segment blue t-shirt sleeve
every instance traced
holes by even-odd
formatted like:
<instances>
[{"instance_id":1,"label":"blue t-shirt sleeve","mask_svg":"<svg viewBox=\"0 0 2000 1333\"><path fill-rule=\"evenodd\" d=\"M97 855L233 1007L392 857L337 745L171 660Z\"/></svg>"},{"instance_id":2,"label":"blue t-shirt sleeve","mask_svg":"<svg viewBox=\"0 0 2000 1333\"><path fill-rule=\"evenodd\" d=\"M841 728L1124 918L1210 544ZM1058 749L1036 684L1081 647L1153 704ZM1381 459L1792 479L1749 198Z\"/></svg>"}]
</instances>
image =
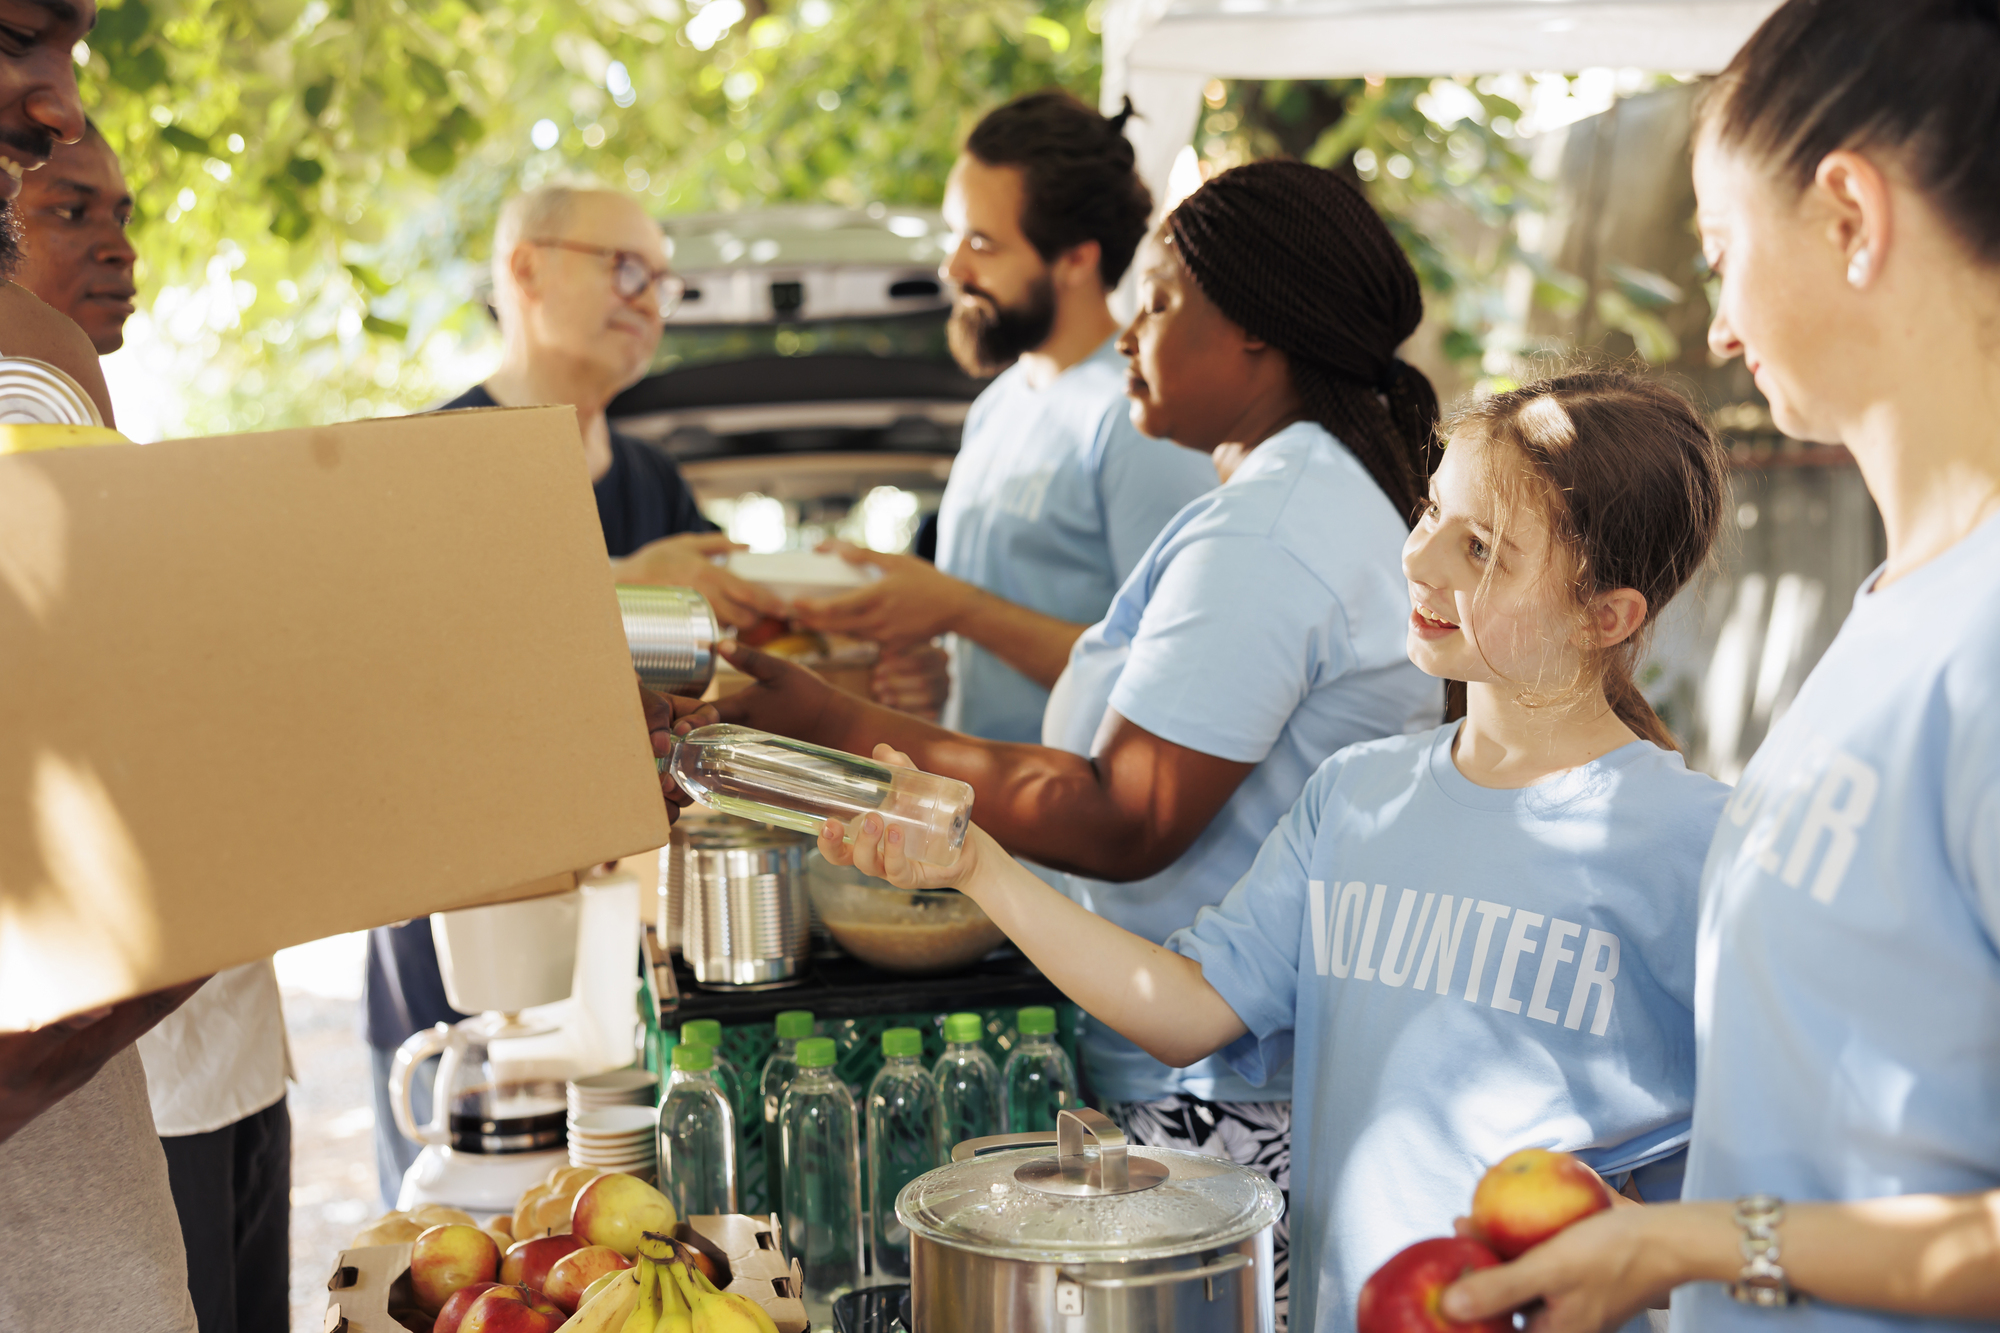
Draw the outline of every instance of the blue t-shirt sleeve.
<instances>
[{"instance_id":1,"label":"blue t-shirt sleeve","mask_svg":"<svg viewBox=\"0 0 2000 1333\"><path fill-rule=\"evenodd\" d=\"M1172 555L1149 596L1126 663L1108 702L1113 710L1156 736L1205 754L1242 763L1261 763L1313 686L1345 673L1352 665L1344 614L1331 591L1280 544L1262 536L1223 534L1196 539Z\"/></svg>"},{"instance_id":2,"label":"blue t-shirt sleeve","mask_svg":"<svg viewBox=\"0 0 2000 1333\"><path fill-rule=\"evenodd\" d=\"M1131 423L1122 400L1107 413L1101 425L1098 491L1113 582L1122 586L1162 530L1186 504L1219 485L1212 461L1206 454L1142 435Z\"/></svg>"},{"instance_id":3,"label":"blue t-shirt sleeve","mask_svg":"<svg viewBox=\"0 0 2000 1333\"><path fill-rule=\"evenodd\" d=\"M1263 843L1250 869L1217 906L1201 908L1193 925L1170 936L1165 946L1201 964L1204 977L1219 992L1250 1031L1220 1052L1227 1063L1248 1082L1259 1086L1291 1060L1298 1001L1298 974L1301 940L1306 938L1310 867L1314 845L1331 791L1340 756L1328 760L1308 782L1297 802Z\"/></svg>"}]
</instances>

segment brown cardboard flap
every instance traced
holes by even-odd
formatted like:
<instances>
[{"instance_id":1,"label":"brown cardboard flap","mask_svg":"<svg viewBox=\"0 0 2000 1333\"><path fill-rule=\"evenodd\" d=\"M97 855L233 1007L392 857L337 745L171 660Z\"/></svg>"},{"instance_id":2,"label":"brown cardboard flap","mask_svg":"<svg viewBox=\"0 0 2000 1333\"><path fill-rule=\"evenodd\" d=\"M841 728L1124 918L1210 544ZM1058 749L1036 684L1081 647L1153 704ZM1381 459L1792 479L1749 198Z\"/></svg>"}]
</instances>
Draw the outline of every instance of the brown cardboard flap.
<instances>
[{"instance_id":1,"label":"brown cardboard flap","mask_svg":"<svg viewBox=\"0 0 2000 1333\"><path fill-rule=\"evenodd\" d=\"M0 1030L28 1026L261 957L287 945L426 913L558 890L551 877L664 843L668 828L573 413L567 407L444 413L316 429L0 457Z\"/></svg>"}]
</instances>

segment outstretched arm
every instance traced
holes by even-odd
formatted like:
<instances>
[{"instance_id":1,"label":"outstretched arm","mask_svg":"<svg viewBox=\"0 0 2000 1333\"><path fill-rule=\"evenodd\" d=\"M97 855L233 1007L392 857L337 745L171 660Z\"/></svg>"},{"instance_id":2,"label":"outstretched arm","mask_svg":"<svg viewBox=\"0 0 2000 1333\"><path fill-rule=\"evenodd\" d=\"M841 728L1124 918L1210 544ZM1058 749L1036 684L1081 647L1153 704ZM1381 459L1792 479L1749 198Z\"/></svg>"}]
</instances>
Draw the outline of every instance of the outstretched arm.
<instances>
[{"instance_id":1,"label":"outstretched arm","mask_svg":"<svg viewBox=\"0 0 2000 1333\"><path fill-rule=\"evenodd\" d=\"M1963 1195L1914 1195L1853 1202L1787 1204L1779 1227L1780 1261L1793 1288L1818 1302L1927 1316L1984 1319L2000 1318L2000 1191ZM1529 1321L1529 1333L1593 1333L1613 1329L1684 1282L1735 1280L1744 1265L1731 1203L1707 1201L1612 1209L1586 1219L1534 1248L1513 1263L1466 1276L1444 1295L1444 1310L1454 1320L1469 1321L1541 1300L1545 1304Z\"/></svg>"},{"instance_id":2,"label":"outstretched arm","mask_svg":"<svg viewBox=\"0 0 2000 1333\"><path fill-rule=\"evenodd\" d=\"M911 862L904 854L901 828L885 829L878 815L863 818L852 843L844 843L845 829L833 820L822 830L818 849L831 863L854 866L905 888L957 888L975 900L1026 956L1076 1004L1162 1062L1179 1068L1209 1056L1247 1032L1241 1020L1204 976L1199 964L1125 930L1083 908L1028 871L976 825L970 827L955 864L943 867ZM885 745L875 748L876 759L910 768L910 758Z\"/></svg>"},{"instance_id":3,"label":"outstretched arm","mask_svg":"<svg viewBox=\"0 0 2000 1333\"><path fill-rule=\"evenodd\" d=\"M833 597L798 600L791 610L796 621L818 631L843 633L879 642L891 649L929 640L942 633L955 633L989 651L1045 689L1051 687L1067 663L1071 648L1086 626L1045 615L946 574L917 556L873 552L841 541L821 547L856 565L875 565L883 578L862 588Z\"/></svg>"},{"instance_id":4,"label":"outstretched arm","mask_svg":"<svg viewBox=\"0 0 2000 1333\"><path fill-rule=\"evenodd\" d=\"M811 672L755 650L718 645L718 651L759 683L717 702L720 718L861 755L882 741L915 758L915 766L967 782L975 789L980 822L1008 850L1045 865L1104 880L1126 882L1148 877L1171 865L1192 844L1254 767L1169 742L1114 714L1109 715L1090 758L1043 746L991 742L957 733L835 691Z\"/></svg>"}]
</instances>

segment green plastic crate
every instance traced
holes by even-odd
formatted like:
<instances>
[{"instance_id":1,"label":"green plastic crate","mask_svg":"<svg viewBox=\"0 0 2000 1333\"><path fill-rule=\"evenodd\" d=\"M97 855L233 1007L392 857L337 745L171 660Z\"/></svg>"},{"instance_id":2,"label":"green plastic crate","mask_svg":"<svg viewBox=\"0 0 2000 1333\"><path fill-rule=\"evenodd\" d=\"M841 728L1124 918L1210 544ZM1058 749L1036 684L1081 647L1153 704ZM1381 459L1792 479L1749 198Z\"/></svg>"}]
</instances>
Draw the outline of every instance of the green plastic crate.
<instances>
[{"instance_id":1,"label":"green plastic crate","mask_svg":"<svg viewBox=\"0 0 2000 1333\"><path fill-rule=\"evenodd\" d=\"M834 1039L838 1052L835 1068L855 1097L858 1116L865 1118L865 1091L882 1064L881 1033L896 1027L914 1027L924 1034L924 1064L931 1066L944 1054L943 1013L919 1013L817 1021L815 1034ZM738 1173L738 1206L743 1213L757 1215L774 1211L765 1176L764 1125L760 1106L737 1108L741 1127ZM748 1098L756 1101L763 1065L776 1047L775 1028L770 1022L737 1026L723 1025L723 1056L743 1074ZM985 1034L981 1044L1001 1067L1019 1041L1013 1009L970 1010L980 1014ZM679 1034L648 1026L648 1067L662 1074L663 1088ZM1057 1005L1057 1040L1075 1064L1078 1011L1074 1004Z\"/></svg>"}]
</instances>

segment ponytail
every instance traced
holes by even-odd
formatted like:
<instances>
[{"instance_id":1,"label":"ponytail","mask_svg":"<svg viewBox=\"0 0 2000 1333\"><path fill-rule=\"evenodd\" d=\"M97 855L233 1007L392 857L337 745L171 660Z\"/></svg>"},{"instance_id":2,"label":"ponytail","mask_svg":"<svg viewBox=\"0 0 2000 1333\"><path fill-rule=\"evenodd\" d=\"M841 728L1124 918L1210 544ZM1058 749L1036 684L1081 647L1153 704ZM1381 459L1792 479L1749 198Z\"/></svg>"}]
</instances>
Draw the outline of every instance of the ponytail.
<instances>
[{"instance_id":1,"label":"ponytail","mask_svg":"<svg viewBox=\"0 0 2000 1333\"><path fill-rule=\"evenodd\" d=\"M1614 714L1639 737L1665 750L1674 751L1680 748L1677 740L1641 691L1623 662L1617 662L1608 667L1603 683L1607 700Z\"/></svg>"}]
</instances>

